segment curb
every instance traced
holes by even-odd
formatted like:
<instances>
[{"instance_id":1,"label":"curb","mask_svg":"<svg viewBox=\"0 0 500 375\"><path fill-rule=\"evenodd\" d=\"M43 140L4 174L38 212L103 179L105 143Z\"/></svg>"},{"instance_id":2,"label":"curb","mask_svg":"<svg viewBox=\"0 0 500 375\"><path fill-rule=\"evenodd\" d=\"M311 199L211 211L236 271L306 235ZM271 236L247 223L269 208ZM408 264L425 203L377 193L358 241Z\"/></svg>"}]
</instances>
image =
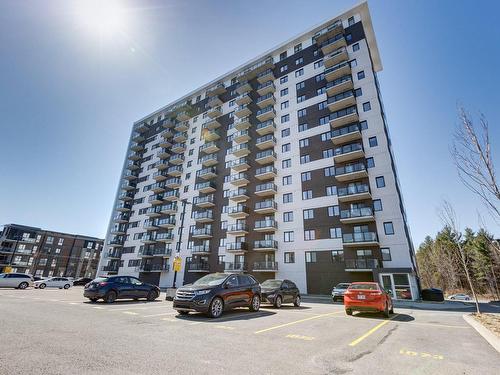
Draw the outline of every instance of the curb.
<instances>
[{"instance_id":1,"label":"curb","mask_svg":"<svg viewBox=\"0 0 500 375\"><path fill-rule=\"evenodd\" d=\"M500 338L496 336L496 335L481 324L475 318L468 314L464 314L463 319L479 333L490 345L500 353Z\"/></svg>"}]
</instances>

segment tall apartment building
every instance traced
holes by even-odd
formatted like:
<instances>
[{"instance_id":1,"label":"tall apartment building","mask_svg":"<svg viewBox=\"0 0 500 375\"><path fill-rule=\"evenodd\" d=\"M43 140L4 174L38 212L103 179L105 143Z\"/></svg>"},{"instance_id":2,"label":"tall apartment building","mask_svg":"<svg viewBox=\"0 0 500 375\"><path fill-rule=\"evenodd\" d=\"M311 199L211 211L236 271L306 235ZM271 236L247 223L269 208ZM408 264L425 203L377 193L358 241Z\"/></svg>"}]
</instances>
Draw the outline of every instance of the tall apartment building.
<instances>
[{"instance_id":1,"label":"tall apartment building","mask_svg":"<svg viewBox=\"0 0 500 375\"><path fill-rule=\"evenodd\" d=\"M407 224L377 78L382 66L367 5L362 4L284 43L134 123L107 236L100 272L111 274L135 275L164 287L172 286L171 258L178 252L183 261L178 282L191 282L207 273L216 271L249 272L258 279L287 278L294 280L304 293L328 293L337 282L376 280L392 290L395 297L405 299L418 297L418 287L414 253Z\"/></svg>"},{"instance_id":2,"label":"tall apartment building","mask_svg":"<svg viewBox=\"0 0 500 375\"><path fill-rule=\"evenodd\" d=\"M33 275L43 277L58 276L75 277L95 277L97 270L101 252L105 240L92 237L56 232L34 227L15 224L8 224L0 228L0 272L10 269L13 272L29 273Z\"/></svg>"}]
</instances>

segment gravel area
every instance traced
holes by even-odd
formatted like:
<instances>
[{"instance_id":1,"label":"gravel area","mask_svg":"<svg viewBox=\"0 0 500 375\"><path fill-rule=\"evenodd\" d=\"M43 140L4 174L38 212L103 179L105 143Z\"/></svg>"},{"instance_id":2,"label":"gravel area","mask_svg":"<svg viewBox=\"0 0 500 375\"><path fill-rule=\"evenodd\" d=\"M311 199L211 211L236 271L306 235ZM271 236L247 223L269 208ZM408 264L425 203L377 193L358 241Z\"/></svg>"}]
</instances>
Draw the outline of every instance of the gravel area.
<instances>
[{"instance_id":1,"label":"gravel area","mask_svg":"<svg viewBox=\"0 0 500 375\"><path fill-rule=\"evenodd\" d=\"M484 326L494 333L499 337L500 337L500 314L492 314L484 313L479 315L477 314L472 314L477 321L478 321Z\"/></svg>"}]
</instances>

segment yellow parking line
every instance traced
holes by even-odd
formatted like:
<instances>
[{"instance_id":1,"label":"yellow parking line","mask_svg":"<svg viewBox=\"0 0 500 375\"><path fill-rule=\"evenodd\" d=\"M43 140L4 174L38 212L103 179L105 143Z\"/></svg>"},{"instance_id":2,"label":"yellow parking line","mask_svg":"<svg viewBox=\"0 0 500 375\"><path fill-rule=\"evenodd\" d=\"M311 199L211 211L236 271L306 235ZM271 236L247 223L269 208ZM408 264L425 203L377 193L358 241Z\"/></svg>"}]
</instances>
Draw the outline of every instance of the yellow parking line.
<instances>
[{"instance_id":1,"label":"yellow parking line","mask_svg":"<svg viewBox=\"0 0 500 375\"><path fill-rule=\"evenodd\" d=\"M292 334L288 334L290 335L286 335L285 337L294 339L298 339L307 341L311 341L315 339L313 338L315 337L307 336Z\"/></svg>"},{"instance_id":2,"label":"yellow parking line","mask_svg":"<svg viewBox=\"0 0 500 375\"><path fill-rule=\"evenodd\" d=\"M219 329L230 330L235 330L235 327L233 327L222 325L216 325L218 326L214 326Z\"/></svg>"},{"instance_id":3,"label":"yellow parking line","mask_svg":"<svg viewBox=\"0 0 500 375\"><path fill-rule=\"evenodd\" d=\"M273 330L292 325L300 323L307 321L325 317L340 313L344 311L338 311L336 312L330 313L317 315L307 318L283 324L271 327L261 330L254 332L255 334L259 334L265 332Z\"/></svg>"},{"instance_id":4,"label":"yellow parking line","mask_svg":"<svg viewBox=\"0 0 500 375\"><path fill-rule=\"evenodd\" d=\"M397 314L395 315L389 319L384 321L377 325L361 336L355 340L350 343L349 346L355 346L369 336L398 316L400 314Z\"/></svg>"}]
</instances>

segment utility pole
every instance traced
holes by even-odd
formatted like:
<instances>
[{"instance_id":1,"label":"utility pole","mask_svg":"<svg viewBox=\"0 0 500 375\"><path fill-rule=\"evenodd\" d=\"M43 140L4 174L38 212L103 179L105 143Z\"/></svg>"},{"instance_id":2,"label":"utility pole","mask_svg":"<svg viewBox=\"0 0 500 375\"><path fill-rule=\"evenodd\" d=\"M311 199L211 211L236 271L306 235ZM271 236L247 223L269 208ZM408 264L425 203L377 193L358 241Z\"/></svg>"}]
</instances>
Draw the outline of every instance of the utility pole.
<instances>
[{"instance_id":1,"label":"utility pole","mask_svg":"<svg viewBox=\"0 0 500 375\"><path fill-rule=\"evenodd\" d=\"M180 256L181 245L182 241L182 237L184 225L184 221L186 210L186 208L187 204L191 204L186 200L188 199L184 199L180 202L182 202L182 206L181 223L179 230L179 238L176 244L176 257ZM174 276L172 288L176 288L177 271L175 269L174 271Z\"/></svg>"}]
</instances>

